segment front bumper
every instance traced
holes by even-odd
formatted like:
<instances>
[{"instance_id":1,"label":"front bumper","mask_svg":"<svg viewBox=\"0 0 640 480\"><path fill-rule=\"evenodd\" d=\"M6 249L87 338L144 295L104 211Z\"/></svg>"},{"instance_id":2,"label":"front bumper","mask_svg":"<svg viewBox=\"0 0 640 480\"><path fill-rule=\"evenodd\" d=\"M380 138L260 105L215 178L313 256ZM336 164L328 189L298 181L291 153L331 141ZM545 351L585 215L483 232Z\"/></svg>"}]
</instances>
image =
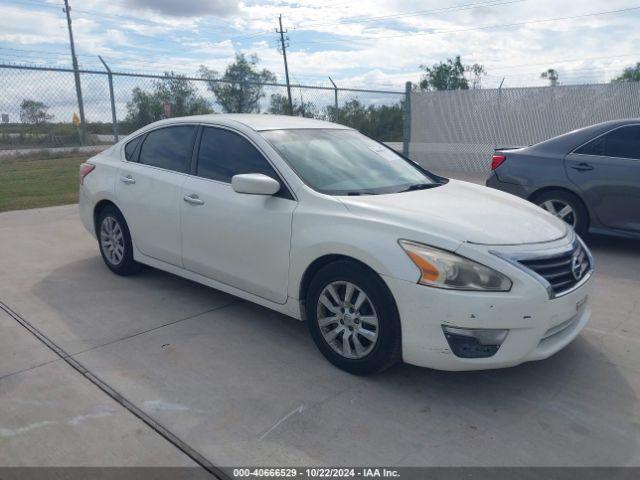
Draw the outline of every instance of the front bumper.
<instances>
[{"instance_id":1,"label":"front bumper","mask_svg":"<svg viewBox=\"0 0 640 480\"><path fill-rule=\"evenodd\" d=\"M526 273L503 265L514 282L514 288L509 292L462 292L427 287L414 282L388 277L383 277L396 300L401 320L403 361L414 365L443 370L474 370L500 368L514 366L525 362L547 358L562 349L576 337L589 321L591 310L588 301L592 286L592 276L578 288L558 298L550 298L544 286ZM486 358L461 358L452 352L443 332L443 326L471 329L507 329L508 334L495 354Z\"/></svg>"}]
</instances>

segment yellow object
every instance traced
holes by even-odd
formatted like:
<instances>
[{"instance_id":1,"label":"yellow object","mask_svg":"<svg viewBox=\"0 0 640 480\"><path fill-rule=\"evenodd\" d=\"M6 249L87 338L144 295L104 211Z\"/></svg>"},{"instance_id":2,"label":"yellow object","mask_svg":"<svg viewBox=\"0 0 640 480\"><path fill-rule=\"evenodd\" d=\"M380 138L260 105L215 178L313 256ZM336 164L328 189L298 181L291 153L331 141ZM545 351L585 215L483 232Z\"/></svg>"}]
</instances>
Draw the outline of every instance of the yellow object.
<instances>
[{"instance_id":1,"label":"yellow object","mask_svg":"<svg viewBox=\"0 0 640 480\"><path fill-rule=\"evenodd\" d=\"M429 283L437 281L440 275L440 273L436 266L429 262L425 259L416 253L411 251L406 251L409 256L419 268L421 272L421 280Z\"/></svg>"},{"instance_id":2,"label":"yellow object","mask_svg":"<svg viewBox=\"0 0 640 480\"><path fill-rule=\"evenodd\" d=\"M72 118L72 122L75 127L78 127L80 123L80 119L78 115L74 112Z\"/></svg>"}]
</instances>

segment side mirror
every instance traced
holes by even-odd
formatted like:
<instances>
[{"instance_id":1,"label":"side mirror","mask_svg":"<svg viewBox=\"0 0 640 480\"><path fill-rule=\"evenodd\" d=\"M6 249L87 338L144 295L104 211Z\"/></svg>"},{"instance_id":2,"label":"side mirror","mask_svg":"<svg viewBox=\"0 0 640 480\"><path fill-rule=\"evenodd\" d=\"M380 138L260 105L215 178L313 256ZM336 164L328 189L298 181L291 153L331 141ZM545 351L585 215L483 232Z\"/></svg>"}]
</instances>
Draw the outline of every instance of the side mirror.
<instances>
[{"instance_id":1,"label":"side mirror","mask_svg":"<svg viewBox=\"0 0 640 480\"><path fill-rule=\"evenodd\" d=\"M258 195L274 195L280 190L281 186L278 181L266 175L257 173L250 174L244 174L234 175L232 178L232 187L235 192L240 193Z\"/></svg>"}]
</instances>

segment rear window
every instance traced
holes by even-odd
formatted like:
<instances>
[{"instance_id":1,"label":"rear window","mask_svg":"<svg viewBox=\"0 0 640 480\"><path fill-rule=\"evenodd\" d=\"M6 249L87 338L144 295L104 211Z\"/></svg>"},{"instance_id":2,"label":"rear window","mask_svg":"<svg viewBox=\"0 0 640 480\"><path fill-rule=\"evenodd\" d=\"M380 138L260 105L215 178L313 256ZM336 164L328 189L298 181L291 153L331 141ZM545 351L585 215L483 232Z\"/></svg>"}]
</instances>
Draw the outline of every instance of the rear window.
<instances>
[{"instance_id":1,"label":"rear window","mask_svg":"<svg viewBox=\"0 0 640 480\"><path fill-rule=\"evenodd\" d=\"M151 132L147 135L141 148L139 159L139 163L179 172L185 172L188 160L191 156L194 137L196 129L195 126L174 126L159 129Z\"/></svg>"},{"instance_id":2,"label":"rear window","mask_svg":"<svg viewBox=\"0 0 640 480\"><path fill-rule=\"evenodd\" d=\"M125 157L127 161L135 161L135 160L134 156L137 148L141 140L142 136L138 136L138 137L132 140L126 144L125 149Z\"/></svg>"}]
</instances>

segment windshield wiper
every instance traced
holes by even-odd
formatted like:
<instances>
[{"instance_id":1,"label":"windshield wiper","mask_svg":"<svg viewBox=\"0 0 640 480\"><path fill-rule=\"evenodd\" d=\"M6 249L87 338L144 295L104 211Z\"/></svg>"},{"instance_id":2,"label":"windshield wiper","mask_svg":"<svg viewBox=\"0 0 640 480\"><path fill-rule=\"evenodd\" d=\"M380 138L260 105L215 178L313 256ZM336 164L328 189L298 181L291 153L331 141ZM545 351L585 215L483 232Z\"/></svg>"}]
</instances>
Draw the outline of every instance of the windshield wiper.
<instances>
[{"instance_id":1,"label":"windshield wiper","mask_svg":"<svg viewBox=\"0 0 640 480\"><path fill-rule=\"evenodd\" d=\"M378 194L374 192L364 191L349 191L351 192L346 192L345 195L350 196L355 196L372 195L376 195Z\"/></svg>"},{"instance_id":2,"label":"windshield wiper","mask_svg":"<svg viewBox=\"0 0 640 480\"><path fill-rule=\"evenodd\" d=\"M428 188L433 188L440 185L439 183L422 183L418 184L414 184L409 186L405 189L400 191L399 193L412 191L430 189Z\"/></svg>"}]
</instances>

